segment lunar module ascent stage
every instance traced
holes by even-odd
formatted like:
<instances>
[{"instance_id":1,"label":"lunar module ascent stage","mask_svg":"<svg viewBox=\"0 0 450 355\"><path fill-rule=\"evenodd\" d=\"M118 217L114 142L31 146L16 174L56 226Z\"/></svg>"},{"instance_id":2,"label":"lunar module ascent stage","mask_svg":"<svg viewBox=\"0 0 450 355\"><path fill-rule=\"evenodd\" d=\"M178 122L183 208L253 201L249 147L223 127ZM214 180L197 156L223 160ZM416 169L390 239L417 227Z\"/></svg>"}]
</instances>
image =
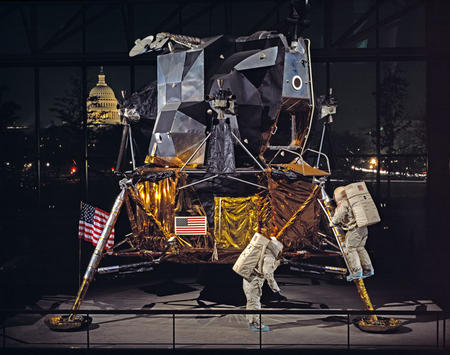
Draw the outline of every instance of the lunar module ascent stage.
<instances>
[{"instance_id":1,"label":"lunar module ascent stage","mask_svg":"<svg viewBox=\"0 0 450 355\"><path fill-rule=\"evenodd\" d=\"M330 93L315 100L310 55L310 40L296 37L289 42L282 33L262 31L249 36L234 38L219 36L203 39L167 33L162 33L139 40L130 52L130 56L157 52L157 82L123 99L119 109L124 127L116 172L119 171L126 150L130 149L134 170L121 173L120 191L111 210L108 221L91 258L70 315L47 318L47 325L53 330L70 330L84 325L89 320L76 314L95 273L150 270L152 265L166 261L182 263L223 263L231 266L256 232L274 236L285 245L283 259L302 272L326 274L343 279L348 271L347 257L342 247L343 235L339 229L328 227L334 206L325 191L325 180L331 174L327 156L321 151L324 131L336 110L336 103ZM131 128L150 120L155 120L144 165L136 167ZM132 232L111 250L104 251L108 237L123 206L129 217ZM366 331L390 331L399 325L399 321L382 319L374 315L359 321L357 326ZM104 254L119 256L141 256L144 260L135 264L98 268L101 259ZM317 151L307 146L313 119L323 122L322 139ZM362 280L354 280L366 309L374 310ZM333 260L335 265L326 265L323 260Z\"/></svg>"}]
</instances>

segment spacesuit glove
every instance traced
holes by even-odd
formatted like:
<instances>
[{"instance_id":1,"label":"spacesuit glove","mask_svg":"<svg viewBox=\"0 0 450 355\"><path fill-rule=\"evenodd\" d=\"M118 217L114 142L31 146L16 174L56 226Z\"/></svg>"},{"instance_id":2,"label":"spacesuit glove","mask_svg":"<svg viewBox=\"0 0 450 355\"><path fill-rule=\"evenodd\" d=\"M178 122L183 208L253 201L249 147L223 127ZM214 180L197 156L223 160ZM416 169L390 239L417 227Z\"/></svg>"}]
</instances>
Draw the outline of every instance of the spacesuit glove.
<instances>
[{"instance_id":1,"label":"spacesuit glove","mask_svg":"<svg viewBox=\"0 0 450 355\"><path fill-rule=\"evenodd\" d=\"M273 300L280 301L287 301L287 298L283 295L282 295L280 291L276 292L275 291L273 298L275 299Z\"/></svg>"}]
</instances>

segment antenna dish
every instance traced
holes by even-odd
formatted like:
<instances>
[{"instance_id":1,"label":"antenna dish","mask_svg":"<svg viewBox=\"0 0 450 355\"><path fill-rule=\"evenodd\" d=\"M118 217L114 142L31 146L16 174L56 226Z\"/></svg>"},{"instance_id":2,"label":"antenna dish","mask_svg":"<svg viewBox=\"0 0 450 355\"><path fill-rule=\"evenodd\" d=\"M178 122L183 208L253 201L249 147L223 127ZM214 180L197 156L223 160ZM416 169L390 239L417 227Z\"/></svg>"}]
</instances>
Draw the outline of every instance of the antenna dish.
<instances>
[{"instance_id":1,"label":"antenna dish","mask_svg":"<svg viewBox=\"0 0 450 355\"><path fill-rule=\"evenodd\" d=\"M137 39L133 48L130 51L128 56L133 57L150 51L150 47L152 42L153 42L154 36L150 35L141 40L142 39Z\"/></svg>"}]
</instances>

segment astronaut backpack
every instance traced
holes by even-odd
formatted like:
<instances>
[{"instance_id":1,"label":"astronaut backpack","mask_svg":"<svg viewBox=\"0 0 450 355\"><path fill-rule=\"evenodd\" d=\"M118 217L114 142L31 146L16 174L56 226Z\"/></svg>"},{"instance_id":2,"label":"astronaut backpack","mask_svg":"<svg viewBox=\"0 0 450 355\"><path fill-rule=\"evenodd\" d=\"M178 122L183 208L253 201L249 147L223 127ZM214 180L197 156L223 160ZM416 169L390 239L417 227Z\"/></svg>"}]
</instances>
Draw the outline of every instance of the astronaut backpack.
<instances>
[{"instance_id":1,"label":"astronaut backpack","mask_svg":"<svg viewBox=\"0 0 450 355\"><path fill-rule=\"evenodd\" d=\"M261 257L265 252L266 248L270 241L270 240L261 234L256 232L250 242L240 255L234 265L232 269L238 274L244 278L249 279L253 271L257 265Z\"/></svg>"},{"instance_id":2,"label":"astronaut backpack","mask_svg":"<svg viewBox=\"0 0 450 355\"><path fill-rule=\"evenodd\" d=\"M283 249L283 244L274 237L272 236L270 241L268 245L267 244L267 249L269 249L273 254L276 259L281 253Z\"/></svg>"},{"instance_id":3,"label":"astronaut backpack","mask_svg":"<svg viewBox=\"0 0 450 355\"><path fill-rule=\"evenodd\" d=\"M358 227L363 227L372 225L377 223L381 221L380 217L375 204L366 186L365 182L357 182L345 186L345 192L353 213L355 217L356 221Z\"/></svg>"}]
</instances>

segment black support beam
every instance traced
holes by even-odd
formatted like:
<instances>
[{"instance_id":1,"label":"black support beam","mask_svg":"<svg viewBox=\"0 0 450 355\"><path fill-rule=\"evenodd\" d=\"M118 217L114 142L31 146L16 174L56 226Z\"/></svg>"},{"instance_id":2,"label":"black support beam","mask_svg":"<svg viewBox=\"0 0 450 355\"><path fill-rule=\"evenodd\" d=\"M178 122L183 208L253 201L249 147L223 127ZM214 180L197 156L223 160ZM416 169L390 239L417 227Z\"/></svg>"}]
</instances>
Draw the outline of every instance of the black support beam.
<instances>
[{"instance_id":1,"label":"black support beam","mask_svg":"<svg viewBox=\"0 0 450 355\"><path fill-rule=\"evenodd\" d=\"M450 95L450 72L449 68L450 58L450 22L447 17L450 12L450 0L427 0L426 4L427 28L427 51L428 55L427 70L427 127L428 161L427 196L427 256L426 260L428 265L427 272L425 276L431 284L432 289L437 292L436 297L445 305L450 306L450 279L447 274L450 269L450 244L448 219L450 215L449 203L450 199L449 192L449 150L450 134L449 125L448 102Z\"/></svg>"},{"instance_id":2,"label":"black support beam","mask_svg":"<svg viewBox=\"0 0 450 355\"><path fill-rule=\"evenodd\" d=\"M37 54L32 56L14 55L3 55L0 59L0 67L21 67L32 66L37 63L40 66L80 66L84 63L91 65L123 65L139 64L143 65L147 64L152 65L156 64L156 57L152 55L147 55L131 58L128 57L128 53L120 52L107 52L103 53L91 53ZM415 61L426 60L427 54L425 48L382 48L378 49L362 48L348 48L344 49L312 49L312 62L346 62L375 61L379 59L383 61Z\"/></svg>"}]
</instances>

